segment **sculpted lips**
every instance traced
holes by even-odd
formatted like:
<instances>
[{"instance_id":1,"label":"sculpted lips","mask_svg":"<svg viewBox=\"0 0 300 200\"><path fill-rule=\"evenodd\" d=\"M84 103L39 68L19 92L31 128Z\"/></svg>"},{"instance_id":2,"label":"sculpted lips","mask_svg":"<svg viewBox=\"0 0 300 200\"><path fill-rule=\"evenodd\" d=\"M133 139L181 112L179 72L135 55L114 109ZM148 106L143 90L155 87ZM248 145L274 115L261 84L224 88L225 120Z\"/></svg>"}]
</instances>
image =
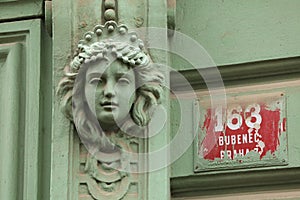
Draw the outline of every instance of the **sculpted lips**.
<instances>
[{"instance_id":1,"label":"sculpted lips","mask_svg":"<svg viewBox=\"0 0 300 200\"><path fill-rule=\"evenodd\" d=\"M106 101L102 103L100 103L101 107L102 107L106 110L112 110L118 107L118 104L114 102Z\"/></svg>"}]
</instances>

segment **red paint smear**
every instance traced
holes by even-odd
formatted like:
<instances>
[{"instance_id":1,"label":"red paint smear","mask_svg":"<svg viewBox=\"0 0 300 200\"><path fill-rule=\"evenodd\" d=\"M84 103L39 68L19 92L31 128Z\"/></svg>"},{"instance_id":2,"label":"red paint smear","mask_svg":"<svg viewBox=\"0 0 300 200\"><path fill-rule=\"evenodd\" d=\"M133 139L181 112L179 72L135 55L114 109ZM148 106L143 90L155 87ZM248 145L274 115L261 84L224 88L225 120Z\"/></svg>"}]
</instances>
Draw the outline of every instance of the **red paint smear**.
<instances>
[{"instance_id":1,"label":"red paint smear","mask_svg":"<svg viewBox=\"0 0 300 200\"><path fill-rule=\"evenodd\" d=\"M216 119L212 117L211 109L208 109L205 118L204 125L203 123L202 130L204 130L205 129L207 134L206 135L200 146L202 147L200 150L200 151L202 155L205 159L210 159L211 155L215 155L219 154L218 139L220 135L221 137L222 132L214 132L214 127L216 123Z\"/></svg>"},{"instance_id":2,"label":"red paint smear","mask_svg":"<svg viewBox=\"0 0 300 200\"><path fill-rule=\"evenodd\" d=\"M287 119L285 118L284 117L282 124L283 122L283 132L287 131L286 130L286 123Z\"/></svg>"},{"instance_id":3,"label":"red paint smear","mask_svg":"<svg viewBox=\"0 0 300 200\"><path fill-rule=\"evenodd\" d=\"M260 147L257 147L257 142L255 142L253 137L253 143L238 144L232 145L219 145L219 137L222 135L230 136L235 135L248 134L249 127L246 125L243 111L241 114L243 121L242 126L237 130L231 130L226 126L225 134L222 132L215 132L214 129L216 123L216 119L214 116L212 119L212 113L211 109L208 109L206 114L204 124L203 122L202 130L205 130L206 134L205 138L202 141L200 147L200 154L204 159L213 160L217 158L221 158L220 152L222 151L229 150L233 151L234 148L237 151L244 149L244 153L248 148L250 152L256 148L260 151L262 150ZM277 149L280 144L279 142L280 126L281 126L280 119L280 111L281 110L277 109L273 111L268 110L266 105L261 104L261 109L260 114L262 117L262 122L258 131L261 136L260 140L264 143L265 147L264 147L260 158L264 157L269 150L273 154ZM284 118L282 124L283 122L283 131L285 131L286 118ZM255 129L251 132L253 136L255 133ZM242 109L245 110L245 108Z\"/></svg>"}]
</instances>

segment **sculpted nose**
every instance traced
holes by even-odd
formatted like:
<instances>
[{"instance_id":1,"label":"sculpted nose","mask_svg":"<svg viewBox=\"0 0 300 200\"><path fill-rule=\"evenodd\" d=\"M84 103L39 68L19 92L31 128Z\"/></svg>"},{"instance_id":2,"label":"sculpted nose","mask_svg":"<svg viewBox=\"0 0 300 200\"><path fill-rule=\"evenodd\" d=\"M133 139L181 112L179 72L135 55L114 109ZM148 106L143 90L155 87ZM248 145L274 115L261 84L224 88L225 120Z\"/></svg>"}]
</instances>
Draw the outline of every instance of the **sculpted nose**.
<instances>
[{"instance_id":1,"label":"sculpted nose","mask_svg":"<svg viewBox=\"0 0 300 200\"><path fill-rule=\"evenodd\" d=\"M115 96L115 91L114 84L110 82L107 82L107 83L104 89L104 96L108 98L111 98Z\"/></svg>"}]
</instances>

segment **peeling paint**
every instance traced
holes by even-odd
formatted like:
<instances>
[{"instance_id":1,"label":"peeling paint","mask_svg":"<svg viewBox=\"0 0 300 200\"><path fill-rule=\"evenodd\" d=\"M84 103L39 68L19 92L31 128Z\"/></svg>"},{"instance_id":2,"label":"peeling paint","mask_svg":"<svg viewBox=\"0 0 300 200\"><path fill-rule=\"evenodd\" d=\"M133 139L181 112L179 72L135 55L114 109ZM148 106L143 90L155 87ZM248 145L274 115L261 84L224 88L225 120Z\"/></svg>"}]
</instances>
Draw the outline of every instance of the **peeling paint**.
<instances>
[{"instance_id":1,"label":"peeling paint","mask_svg":"<svg viewBox=\"0 0 300 200\"><path fill-rule=\"evenodd\" d=\"M286 129L285 104L284 97L280 96L276 99L268 97L261 100L256 99L258 103L252 102L245 96L246 102L240 101L244 98L232 96L232 100L236 102L232 105L228 105L227 109L222 108L207 108L202 116L202 120L199 125L201 129L198 138L198 163L196 160L195 170L201 171L201 164L203 168L214 168L229 166L238 167L281 164L286 164L287 160L287 144Z\"/></svg>"},{"instance_id":2,"label":"peeling paint","mask_svg":"<svg viewBox=\"0 0 300 200\"><path fill-rule=\"evenodd\" d=\"M262 104L260 114L262 118L262 123L255 128L249 128L246 123L242 123L241 127L237 130L231 130L227 125L225 131L221 131L217 132L214 131L214 126L217 122L211 117L212 113L211 109L207 110L206 118L201 129L205 129L206 135L204 139L201 143L201 151L205 159L212 160L216 158L222 158L222 154L226 151L230 154L229 158L234 159L234 154L237 154L245 156L248 152L254 150L260 154L260 158L263 158L269 150L273 154L277 149L278 145L280 145L279 140L280 129L281 125L280 120L280 111L278 108L275 110L270 110L267 105ZM241 113L242 118L245 122L245 118L249 117L247 113Z\"/></svg>"}]
</instances>

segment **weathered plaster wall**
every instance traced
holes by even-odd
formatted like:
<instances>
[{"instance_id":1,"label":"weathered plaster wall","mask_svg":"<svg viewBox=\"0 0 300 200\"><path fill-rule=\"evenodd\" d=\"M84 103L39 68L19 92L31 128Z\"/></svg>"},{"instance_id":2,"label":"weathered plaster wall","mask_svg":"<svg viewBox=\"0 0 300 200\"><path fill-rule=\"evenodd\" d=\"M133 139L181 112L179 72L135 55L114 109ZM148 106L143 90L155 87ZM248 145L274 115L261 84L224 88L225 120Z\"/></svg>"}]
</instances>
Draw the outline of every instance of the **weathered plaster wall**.
<instances>
[{"instance_id":1,"label":"weathered plaster wall","mask_svg":"<svg viewBox=\"0 0 300 200\"><path fill-rule=\"evenodd\" d=\"M217 65L224 70L230 63L228 74L235 70L243 71L236 68L242 68L247 65L233 65L235 64L300 56L300 13L298 10L300 6L300 1L295 0L194 0L182 1L178 0L176 14L176 30L188 35L204 47ZM285 81L295 79L292 75L280 76L263 77L264 80L259 80L254 76L250 78L244 83L239 73L231 76L236 76L237 82L235 86L231 83L226 84L226 90L230 88L241 87L239 92L248 91L245 85L250 84L254 85L255 90L261 90L261 94L265 92L263 88L270 83L270 90L274 90L278 88L286 94L287 98L287 108L289 147L289 167L299 167L299 151L297 145L297 126L299 106L299 86L299 81L294 83L287 82L285 86L281 80ZM193 124L191 117L193 112L192 101L187 94L184 98L180 99L181 105L173 99L171 106L171 132L173 137L179 131L184 131L188 136L193 132ZM198 175L193 172L193 145L171 166L171 176L176 177ZM172 67L179 70L194 69L185 60L175 55L171 56ZM268 66L263 65L257 66L256 70L264 70L276 74L276 72L270 63ZM289 63L282 62L282 69ZM180 113L180 106L182 106L184 113ZM276 82L279 86L271 85ZM220 73L224 79L225 74ZM179 128L181 121L183 126Z\"/></svg>"},{"instance_id":2,"label":"weathered plaster wall","mask_svg":"<svg viewBox=\"0 0 300 200\"><path fill-rule=\"evenodd\" d=\"M300 1L296 0L253 0L249 1L245 0L191 0L187 1L177 1L176 20L176 24L177 30L186 34L198 41L208 52L218 66L221 65L241 63L261 60L265 60L277 58L299 56L300 54L300 14L299 9L300 5ZM180 69L184 69L188 67L175 63L175 68Z\"/></svg>"}]
</instances>

